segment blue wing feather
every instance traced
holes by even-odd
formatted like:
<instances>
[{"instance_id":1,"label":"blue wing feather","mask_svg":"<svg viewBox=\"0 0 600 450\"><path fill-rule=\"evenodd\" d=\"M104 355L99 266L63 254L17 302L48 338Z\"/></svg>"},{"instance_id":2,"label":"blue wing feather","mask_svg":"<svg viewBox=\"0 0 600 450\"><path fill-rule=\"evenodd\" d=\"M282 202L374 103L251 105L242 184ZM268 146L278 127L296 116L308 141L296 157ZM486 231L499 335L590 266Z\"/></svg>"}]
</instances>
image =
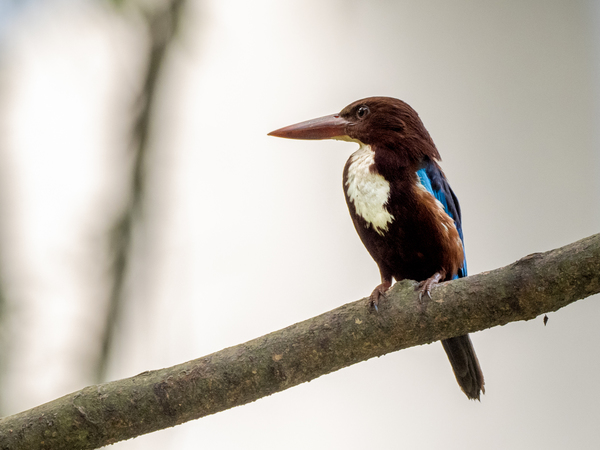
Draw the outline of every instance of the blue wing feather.
<instances>
[{"instance_id":1,"label":"blue wing feather","mask_svg":"<svg viewBox=\"0 0 600 450\"><path fill-rule=\"evenodd\" d=\"M447 214L453 219L464 248L464 241L462 227L461 213L458 200L451 188L443 173L437 164L430 160L423 169L417 170L417 174L421 183L443 206ZM462 265L453 279L464 277L467 275L466 257L464 257Z\"/></svg>"}]
</instances>

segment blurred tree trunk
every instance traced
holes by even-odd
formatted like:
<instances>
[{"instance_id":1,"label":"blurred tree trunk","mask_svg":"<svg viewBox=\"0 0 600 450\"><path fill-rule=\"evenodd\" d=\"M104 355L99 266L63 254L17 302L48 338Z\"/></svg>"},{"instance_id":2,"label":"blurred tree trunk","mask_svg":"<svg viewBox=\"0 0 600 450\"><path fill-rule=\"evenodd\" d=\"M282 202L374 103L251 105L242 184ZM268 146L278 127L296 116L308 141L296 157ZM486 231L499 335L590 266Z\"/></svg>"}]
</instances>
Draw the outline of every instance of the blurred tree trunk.
<instances>
[{"instance_id":1,"label":"blurred tree trunk","mask_svg":"<svg viewBox=\"0 0 600 450\"><path fill-rule=\"evenodd\" d=\"M0 420L0 449L92 449L179 424L250 402L359 362L394 351L521 320L530 320L544 313L557 310L575 301L600 292L600 233L553 251L533 254L505 267L439 285L432 293L433 299L423 305L415 291L415 282L404 280L392 288L377 313L367 307L365 299L344 305L327 313L253 340L174 367L142 373L134 377L87 388L24 412Z\"/></svg>"},{"instance_id":2,"label":"blurred tree trunk","mask_svg":"<svg viewBox=\"0 0 600 450\"><path fill-rule=\"evenodd\" d=\"M0 278L0 386L2 386L3 378L2 376L5 372L5 358L7 346L7 342L5 314L5 296L2 281ZM2 391L0 388L0 405L4 404L3 403ZM3 413L0 411L0 415Z\"/></svg>"},{"instance_id":3,"label":"blurred tree trunk","mask_svg":"<svg viewBox=\"0 0 600 450\"><path fill-rule=\"evenodd\" d=\"M140 111L134 126L132 135L134 154L129 197L122 215L116 220L110 235L110 243L112 254L112 285L102 338L101 352L98 359L96 371L97 382L102 382L105 377L116 326L119 320L125 298L124 286L129 267L132 250L132 236L135 223L142 218L142 207L145 191L145 171L147 167L151 118L159 85L158 80L169 47L176 33L180 11L184 4L184 0L168 0L164 5L145 14L150 34L150 48L148 62L139 101Z\"/></svg>"}]
</instances>

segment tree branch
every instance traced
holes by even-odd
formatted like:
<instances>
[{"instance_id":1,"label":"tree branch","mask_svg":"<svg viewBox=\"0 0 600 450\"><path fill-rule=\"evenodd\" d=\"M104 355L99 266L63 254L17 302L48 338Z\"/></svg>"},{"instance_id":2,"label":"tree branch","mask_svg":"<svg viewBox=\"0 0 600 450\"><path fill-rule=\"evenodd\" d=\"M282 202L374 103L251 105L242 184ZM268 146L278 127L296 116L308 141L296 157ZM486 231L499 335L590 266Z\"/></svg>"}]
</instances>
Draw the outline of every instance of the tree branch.
<instances>
[{"instance_id":1,"label":"tree branch","mask_svg":"<svg viewBox=\"0 0 600 450\"><path fill-rule=\"evenodd\" d=\"M412 281L402 281L393 287L377 313L367 308L365 299L342 306L319 316L256 339L174 367L142 373L134 377L86 388L35 408L0 420L0 449L92 449L179 424L250 402L359 362L394 351L521 320L530 320L543 313L557 310L575 301L600 292L600 233L553 251L533 254L503 268L442 284L433 291L431 300L420 303Z\"/></svg>"}]
</instances>

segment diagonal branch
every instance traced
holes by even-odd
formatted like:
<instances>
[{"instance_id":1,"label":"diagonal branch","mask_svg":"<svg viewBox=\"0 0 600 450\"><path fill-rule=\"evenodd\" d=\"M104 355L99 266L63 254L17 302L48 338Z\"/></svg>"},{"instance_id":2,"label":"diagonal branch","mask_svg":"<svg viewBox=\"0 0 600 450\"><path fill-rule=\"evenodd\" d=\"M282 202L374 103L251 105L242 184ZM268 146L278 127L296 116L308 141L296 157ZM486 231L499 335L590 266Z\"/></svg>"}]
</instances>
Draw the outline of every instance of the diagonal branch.
<instances>
[{"instance_id":1,"label":"diagonal branch","mask_svg":"<svg viewBox=\"0 0 600 450\"><path fill-rule=\"evenodd\" d=\"M530 320L543 313L557 310L575 301L600 292L600 233L553 251L530 255L506 267L443 284L432 292L433 300L423 305L418 301L414 282L404 281L395 285L377 313L367 308L364 300L350 303L316 317L256 339L174 367L143 373L131 378L89 387L27 411L0 420L0 449L92 449L179 424L250 402L359 362L394 351L519 320Z\"/></svg>"}]
</instances>

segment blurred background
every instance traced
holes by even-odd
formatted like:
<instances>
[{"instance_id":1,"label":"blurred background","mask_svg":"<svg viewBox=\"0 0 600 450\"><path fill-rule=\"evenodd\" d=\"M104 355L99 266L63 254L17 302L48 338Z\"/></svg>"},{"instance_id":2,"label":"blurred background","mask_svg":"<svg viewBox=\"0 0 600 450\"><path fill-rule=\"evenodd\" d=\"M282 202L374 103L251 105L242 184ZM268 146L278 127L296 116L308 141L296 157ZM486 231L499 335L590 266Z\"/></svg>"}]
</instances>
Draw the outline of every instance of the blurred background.
<instances>
[{"instance_id":1,"label":"blurred background","mask_svg":"<svg viewBox=\"0 0 600 450\"><path fill-rule=\"evenodd\" d=\"M253 0L0 0L0 414L13 414L94 383L122 378L196 358L284 327L368 295L379 280L378 269L358 239L346 209L341 183L342 166L355 147L354 143L289 141L266 137L275 128L338 111L353 100L374 95L398 96L416 108L443 156L443 168L461 202L470 274L500 267L530 253L550 250L600 231L600 3L593 1L507 1ZM600 351L599 303L596 295L550 315L547 327L540 318L496 328L472 335L486 379L486 394L480 403L468 401L459 389L440 343L414 348L362 363L250 404L113 446L117 449L177 448L246 449L283 448L597 449L600 444Z\"/></svg>"}]
</instances>

